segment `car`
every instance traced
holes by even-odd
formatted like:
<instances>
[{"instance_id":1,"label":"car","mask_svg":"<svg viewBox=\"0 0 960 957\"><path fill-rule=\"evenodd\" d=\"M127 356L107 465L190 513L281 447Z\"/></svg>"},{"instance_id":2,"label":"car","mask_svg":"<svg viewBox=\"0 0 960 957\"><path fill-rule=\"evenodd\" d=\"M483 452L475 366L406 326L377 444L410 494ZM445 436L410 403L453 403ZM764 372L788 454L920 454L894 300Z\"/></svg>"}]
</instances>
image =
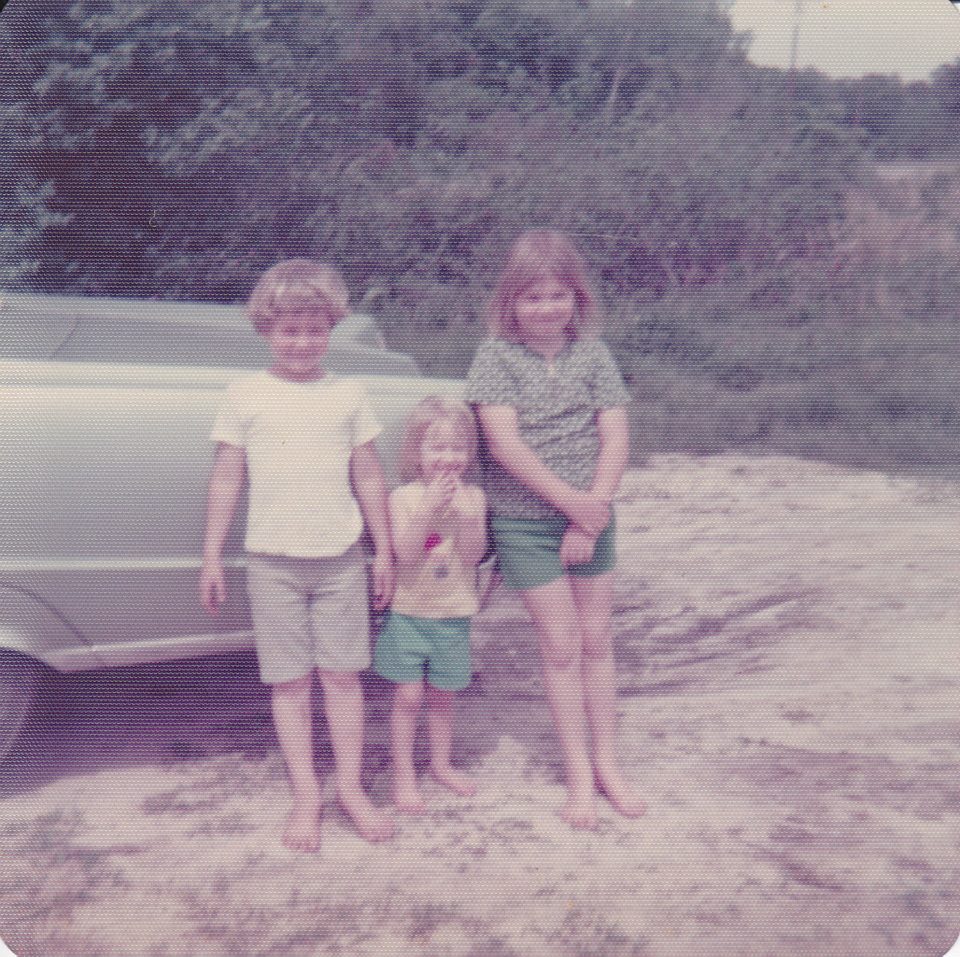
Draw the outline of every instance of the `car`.
<instances>
[{"instance_id":1,"label":"car","mask_svg":"<svg viewBox=\"0 0 960 957\"><path fill-rule=\"evenodd\" d=\"M232 378L268 364L267 348L239 307L203 304L0 293L0 626L0 760L9 752L28 713L45 669L69 672L233 652L252 647L250 616L244 588L242 538L245 506L240 509L224 551L229 597L217 617L206 616L199 603L198 583L209 471L214 451L208 435L224 388ZM377 441L390 484L396 483L395 458L404 419L412 405L428 394L463 395L460 380L424 378L412 357L388 350L375 320L351 314L335 327L325 365L331 372L361 378L384 429Z\"/></svg>"}]
</instances>

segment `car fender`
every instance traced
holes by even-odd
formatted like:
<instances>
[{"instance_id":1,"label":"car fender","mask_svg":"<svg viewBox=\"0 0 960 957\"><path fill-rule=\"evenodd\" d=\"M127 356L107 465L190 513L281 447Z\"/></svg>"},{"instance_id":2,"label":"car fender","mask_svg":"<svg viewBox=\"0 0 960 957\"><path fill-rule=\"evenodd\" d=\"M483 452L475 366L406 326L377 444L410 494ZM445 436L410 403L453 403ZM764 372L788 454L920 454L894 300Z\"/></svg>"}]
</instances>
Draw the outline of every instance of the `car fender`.
<instances>
[{"instance_id":1,"label":"car fender","mask_svg":"<svg viewBox=\"0 0 960 957\"><path fill-rule=\"evenodd\" d=\"M24 590L6 585L0 585L0 648L17 652L41 662L59 671L70 671L82 667L89 667L96 655L78 632L54 609L49 606L40 598Z\"/></svg>"}]
</instances>

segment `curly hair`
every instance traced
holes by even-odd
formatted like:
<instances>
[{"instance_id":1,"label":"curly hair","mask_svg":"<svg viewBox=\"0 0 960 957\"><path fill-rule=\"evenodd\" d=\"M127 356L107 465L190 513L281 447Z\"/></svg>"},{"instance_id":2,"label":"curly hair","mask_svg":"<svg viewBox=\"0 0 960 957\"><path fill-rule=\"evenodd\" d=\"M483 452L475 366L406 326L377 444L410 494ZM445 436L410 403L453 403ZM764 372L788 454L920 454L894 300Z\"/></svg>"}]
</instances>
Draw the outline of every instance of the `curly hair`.
<instances>
[{"instance_id":1,"label":"curly hair","mask_svg":"<svg viewBox=\"0 0 960 957\"><path fill-rule=\"evenodd\" d=\"M302 257L283 261L266 270L258 281L248 300L247 313L258 333L265 334L275 319L285 314L309 311L324 314L332 326L346 315L348 300L347 288L338 269Z\"/></svg>"}]
</instances>

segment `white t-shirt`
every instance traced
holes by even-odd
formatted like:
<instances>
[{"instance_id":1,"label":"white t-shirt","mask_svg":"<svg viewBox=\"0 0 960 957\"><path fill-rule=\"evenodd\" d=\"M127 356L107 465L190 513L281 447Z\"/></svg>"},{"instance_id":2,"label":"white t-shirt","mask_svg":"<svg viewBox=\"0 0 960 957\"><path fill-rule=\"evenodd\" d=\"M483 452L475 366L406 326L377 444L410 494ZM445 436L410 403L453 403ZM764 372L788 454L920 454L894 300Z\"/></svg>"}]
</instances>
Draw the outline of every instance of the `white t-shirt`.
<instances>
[{"instance_id":1,"label":"white t-shirt","mask_svg":"<svg viewBox=\"0 0 960 957\"><path fill-rule=\"evenodd\" d=\"M328 374L311 382L291 382L262 371L231 382L214 423L210 439L245 449L249 487L249 500L245 546L251 552L307 558L336 556L344 553L360 537L364 519L350 486L350 461L353 449L370 441L381 431L361 382Z\"/></svg>"}]
</instances>

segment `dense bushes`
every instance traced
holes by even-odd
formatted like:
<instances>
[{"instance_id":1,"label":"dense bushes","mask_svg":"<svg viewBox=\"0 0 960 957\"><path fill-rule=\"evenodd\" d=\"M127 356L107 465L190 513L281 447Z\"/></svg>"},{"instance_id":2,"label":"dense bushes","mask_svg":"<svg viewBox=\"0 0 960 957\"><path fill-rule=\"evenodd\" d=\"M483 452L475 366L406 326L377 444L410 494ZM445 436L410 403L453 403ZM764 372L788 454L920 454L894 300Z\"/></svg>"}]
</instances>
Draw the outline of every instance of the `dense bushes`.
<instances>
[{"instance_id":1,"label":"dense bushes","mask_svg":"<svg viewBox=\"0 0 960 957\"><path fill-rule=\"evenodd\" d=\"M840 436L825 453L865 462L864 421L889 421L898 450L909 446L907 422L936 420L947 447L955 409L947 370L926 368L926 336L947 342L957 320L956 205L936 199L951 178L906 195L874 181L871 166L876 159L928 160L957 147L960 64L940 70L931 84L904 85L892 78L834 81L808 70L793 79L751 65L720 4L711 0L447 0L244 0L228 6L217 0L84 0L54 9L38 0L12 0L0 17L0 43L13 54L0 64L6 95L0 128L2 284L68 292L229 301L242 300L260 269L282 257L308 253L342 264L358 305L379 315L391 342L414 351L428 371L461 373L482 330L482 307L497 261L515 232L532 224L552 224L577 235L610 309L610 334L635 387L647 446L792 445L802 437Z\"/></svg>"}]
</instances>

